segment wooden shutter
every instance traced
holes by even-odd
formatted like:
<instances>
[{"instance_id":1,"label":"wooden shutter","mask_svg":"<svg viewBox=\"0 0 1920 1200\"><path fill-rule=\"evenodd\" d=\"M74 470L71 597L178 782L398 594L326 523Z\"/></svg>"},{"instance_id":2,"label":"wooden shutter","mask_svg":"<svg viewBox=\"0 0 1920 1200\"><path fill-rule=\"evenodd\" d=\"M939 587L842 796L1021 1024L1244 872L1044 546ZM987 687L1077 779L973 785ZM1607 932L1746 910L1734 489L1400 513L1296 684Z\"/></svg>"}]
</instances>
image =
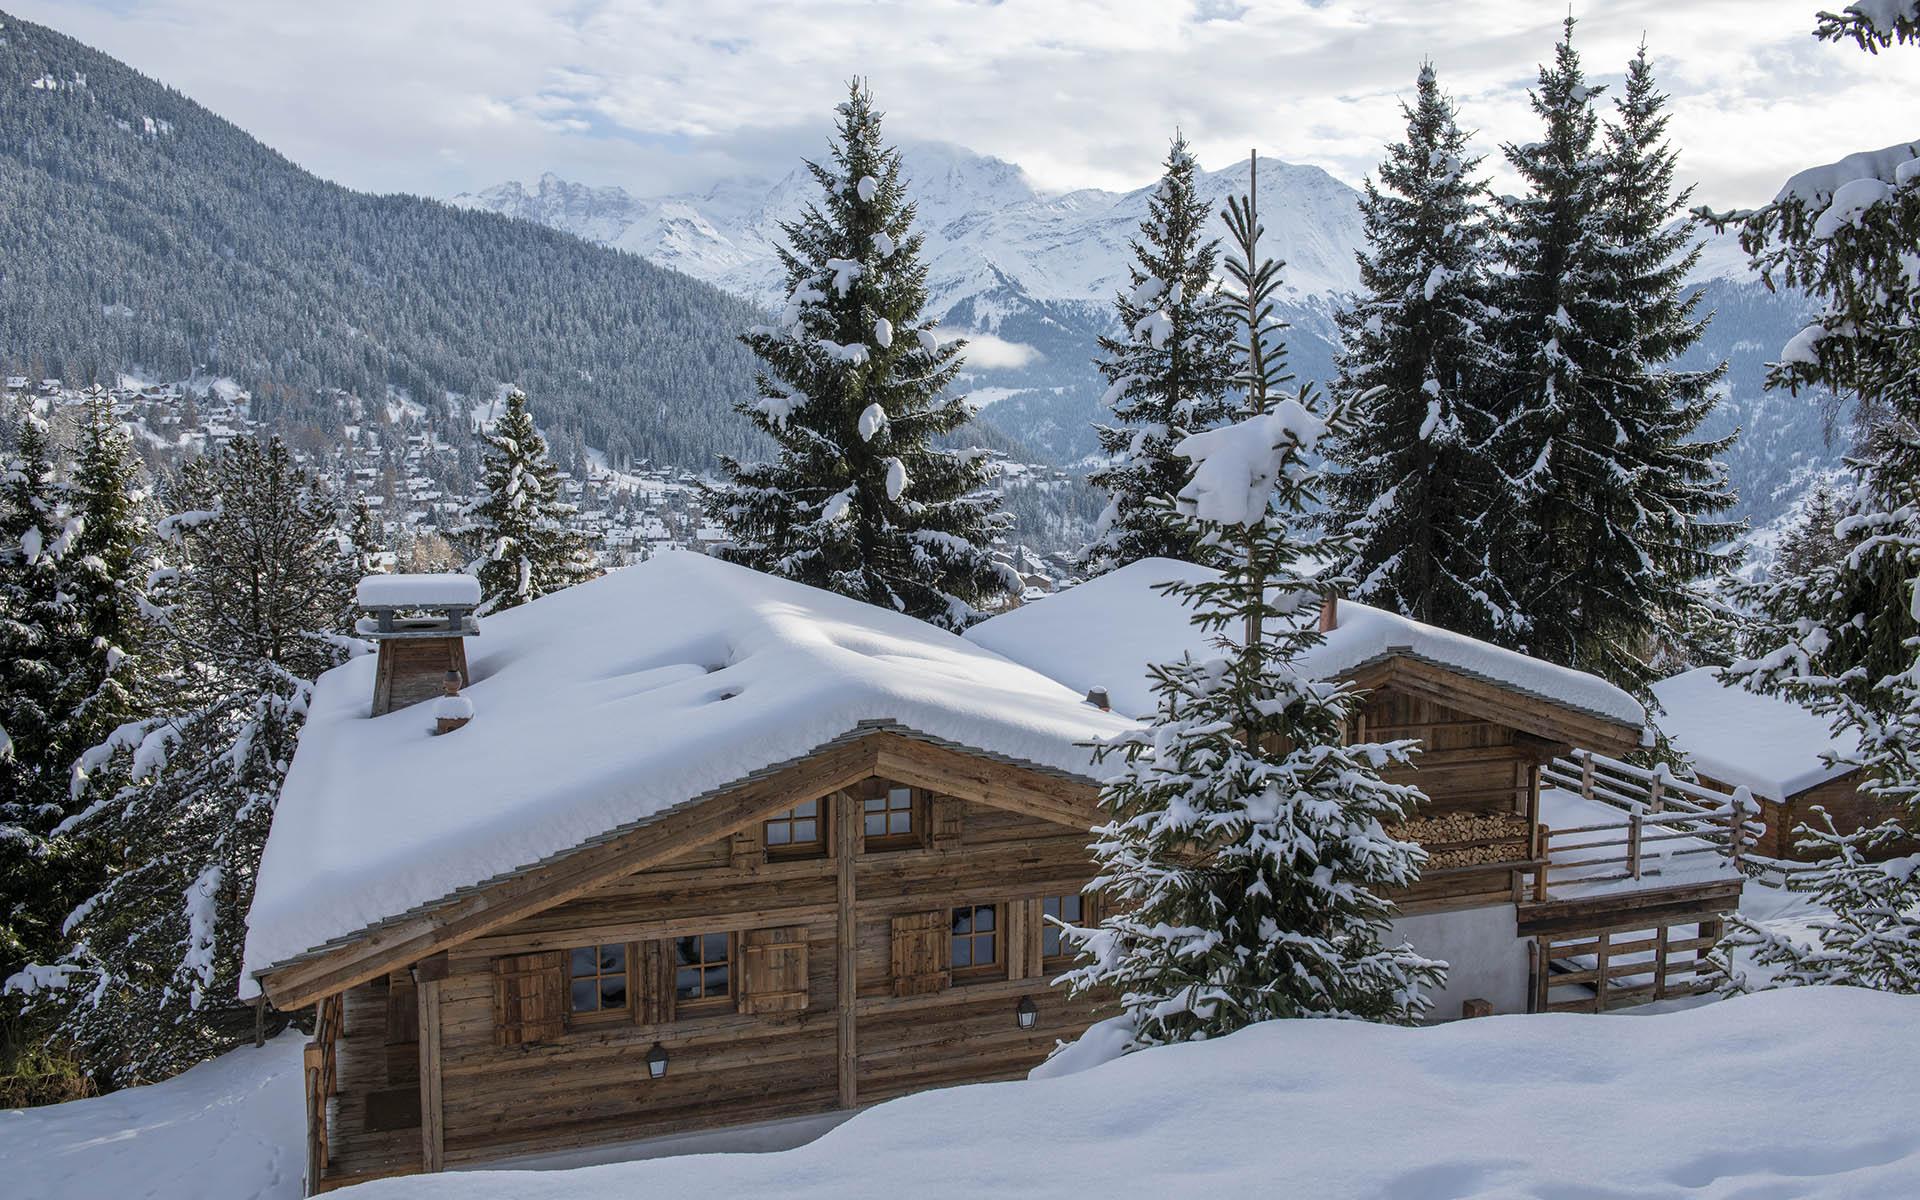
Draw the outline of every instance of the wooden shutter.
<instances>
[{"instance_id":1,"label":"wooden shutter","mask_svg":"<svg viewBox=\"0 0 1920 1200\"><path fill-rule=\"evenodd\" d=\"M743 931L739 936L740 981L738 1011L744 1014L804 1011L808 1001L808 929L802 925Z\"/></svg>"},{"instance_id":2,"label":"wooden shutter","mask_svg":"<svg viewBox=\"0 0 1920 1200\"><path fill-rule=\"evenodd\" d=\"M503 1046L538 1043L557 1039L566 1029L570 1003L569 954L563 950L494 958L496 1045Z\"/></svg>"},{"instance_id":3,"label":"wooden shutter","mask_svg":"<svg viewBox=\"0 0 1920 1200\"><path fill-rule=\"evenodd\" d=\"M896 915L891 922L891 958L893 995L900 997L943 991L950 983L950 918L946 910Z\"/></svg>"},{"instance_id":4,"label":"wooden shutter","mask_svg":"<svg viewBox=\"0 0 1920 1200\"><path fill-rule=\"evenodd\" d=\"M629 946L630 968L633 973L631 984L634 1002L633 1009L635 1022L639 1024L657 1024L673 1020L675 992L669 943L661 940L651 940Z\"/></svg>"},{"instance_id":5,"label":"wooden shutter","mask_svg":"<svg viewBox=\"0 0 1920 1200\"><path fill-rule=\"evenodd\" d=\"M961 840L965 814L965 802L957 797L937 795L929 801L930 817L930 843L936 849L956 849Z\"/></svg>"}]
</instances>

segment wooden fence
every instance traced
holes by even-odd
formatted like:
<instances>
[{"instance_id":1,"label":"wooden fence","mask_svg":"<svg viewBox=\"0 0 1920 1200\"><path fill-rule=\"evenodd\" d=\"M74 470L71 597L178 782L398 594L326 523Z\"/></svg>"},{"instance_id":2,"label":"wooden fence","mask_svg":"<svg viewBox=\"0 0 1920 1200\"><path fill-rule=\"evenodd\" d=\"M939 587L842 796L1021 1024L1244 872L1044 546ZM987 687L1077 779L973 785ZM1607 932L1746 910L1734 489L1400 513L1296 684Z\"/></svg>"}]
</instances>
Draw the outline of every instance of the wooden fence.
<instances>
[{"instance_id":1,"label":"wooden fence","mask_svg":"<svg viewBox=\"0 0 1920 1200\"><path fill-rule=\"evenodd\" d=\"M1621 811L1622 820L1543 830L1547 868L1535 875L1535 898L1544 900L1550 887L1656 877L1694 864L1696 855L1719 855L1742 869L1762 824L1752 819L1760 810L1744 787L1729 796L1674 777L1662 763L1651 770L1581 749L1551 762L1541 769L1542 782Z\"/></svg>"}]
</instances>

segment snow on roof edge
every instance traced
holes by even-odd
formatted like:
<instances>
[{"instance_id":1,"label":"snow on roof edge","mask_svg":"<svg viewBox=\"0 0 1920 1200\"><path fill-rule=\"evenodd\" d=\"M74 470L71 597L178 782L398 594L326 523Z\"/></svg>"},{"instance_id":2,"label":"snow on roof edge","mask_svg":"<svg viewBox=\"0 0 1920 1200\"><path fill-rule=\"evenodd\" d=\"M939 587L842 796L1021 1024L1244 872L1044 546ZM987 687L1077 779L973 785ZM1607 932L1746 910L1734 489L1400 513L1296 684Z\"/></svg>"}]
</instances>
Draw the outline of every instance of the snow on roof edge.
<instances>
[{"instance_id":1,"label":"snow on roof edge","mask_svg":"<svg viewBox=\"0 0 1920 1200\"><path fill-rule=\"evenodd\" d=\"M890 733L1056 778L1098 786L1099 779L938 737L889 719L863 720L847 732L815 746L801 754L766 765L674 805L624 823L531 862L504 870L369 924L248 972L246 979L257 980L278 970L319 957L416 916L446 907L463 898L548 866L589 848L602 845L671 816L797 766L822 753L879 733Z\"/></svg>"}]
</instances>

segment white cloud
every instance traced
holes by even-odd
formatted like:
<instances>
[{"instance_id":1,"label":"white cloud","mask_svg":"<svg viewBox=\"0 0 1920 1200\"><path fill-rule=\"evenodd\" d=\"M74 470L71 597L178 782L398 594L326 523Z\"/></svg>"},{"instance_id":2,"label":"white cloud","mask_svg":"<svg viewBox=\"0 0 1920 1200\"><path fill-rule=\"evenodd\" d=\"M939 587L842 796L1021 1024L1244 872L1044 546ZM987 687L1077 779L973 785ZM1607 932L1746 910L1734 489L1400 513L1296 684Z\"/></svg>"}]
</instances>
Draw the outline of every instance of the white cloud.
<instances>
[{"instance_id":1,"label":"white cloud","mask_svg":"<svg viewBox=\"0 0 1920 1200\"><path fill-rule=\"evenodd\" d=\"M940 336L942 343L964 338L967 344L963 349L963 358L967 367L977 370L1019 369L1044 356L1034 346L1004 339L992 333L942 330Z\"/></svg>"},{"instance_id":2,"label":"white cloud","mask_svg":"<svg viewBox=\"0 0 1920 1200\"><path fill-rule=\"evenodd\" d=\"M1398 108L1422 59L1432 59L1495 167L1498 142L1535 136L1525 90L1557 37L1560 8L1530 0L1386 0L1169 3L1165 0L927 0L874 6L862 0L464 0L457 14L426 0L335 0L323 5L231 0L136 0L110 8L73 0L15 0L14 12L68 32L183 90L309 168L354 187L445 195L547 170L656 195L742 172L785 172L801 154L817 154L848 73L868 74L896 136L947 140L1021 164L1045 187L1135 186L1152 179L1172 127L1182 126L1206 163L1238 161L1250 146L1357 181L1403 128ZM1644 32L1672 106L1671 135L1682 151L1682 177L1701 180L1698 199L1719 205L1760 201L1799 166L1912 136L1911 49L1870 56L1809 38L1816 0L1588 0L1575 41L1592 75L1616 79Z\"/></svg>"}]
</instances>

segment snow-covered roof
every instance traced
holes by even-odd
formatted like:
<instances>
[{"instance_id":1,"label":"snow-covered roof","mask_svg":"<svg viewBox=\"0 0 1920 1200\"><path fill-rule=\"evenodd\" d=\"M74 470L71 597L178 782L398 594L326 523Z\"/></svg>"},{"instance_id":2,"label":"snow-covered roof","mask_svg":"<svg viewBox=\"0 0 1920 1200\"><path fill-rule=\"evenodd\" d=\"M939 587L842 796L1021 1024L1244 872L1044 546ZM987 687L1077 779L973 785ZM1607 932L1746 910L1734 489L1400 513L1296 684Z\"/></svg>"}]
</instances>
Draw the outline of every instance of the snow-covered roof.
<instances>
[{"instance_id":1,"label":"snow-covered roof","mask_svg":"<svg viewBox=\"0 0 1920 1200\"><path fill-rule=\"evenodd\" d=\"M1856 733L1834 734L1827 720L1781 697L1758 694L1722 680L1715 668L1699 668L1653 684L1652 691L1666 713L1658 722L1674 746L1690 758L1696 769L1719 782L1749 788L1754 794L1777 802L1850 772L1851 767L1826 765L1822 753L1851 754L1859 747Z\"/></svg>"},{"instance_id":2,"label":"snow-covered roof","mask_svg":"<svg viewBox=\"0 0 1920 1200\"><path fill-rule=\"evenodd\" d=\"M1087 778L1093 769L1085 743L1132 726L1042 675L910 617L688 552L670 552L486 619L469 650L471 725L436 738L432 705L416 705L371 719L375 659L360 657L320 677L266 846L248 926L244 968L249 974L468 886L528 865L840 739L866 721L891 721L934 738Z\"/></svg>"},{"instance_id":3,"label":"snow-covered roof","mask_svg":"<svg viewBox=\"0 0 1920 1200\"><path fill-rule=\"evenodd\" d=\"M359 606L367 608L380 607L403 608L451 606L477 607L481 598L480 582L474 576L456 573L430 574L376 574L361 578L356 589L356 600Z\"/></svg>"},{"instance_id":4,"label":"snow-covered roof","mask_svg":"<svg viewBox=\"0 0 1920 1200\"><path fill-rule=\"evenodd\" d=\"M1192 608L1155 590L1160 583L1211 578L1212 570L1171 559L1145 559L988 620L967 631L966 638L1044 673L1082 694L1091 687L1106 687L1116 710L1144 717L1156 709L1147 665L1172 661L1186 654L1213 657L1212 636L1191 624ZM1601 679L1365 605L1343 600L1338 605L1338 626L1307 657L1308 667L1324 679L1397 654L1414 657L1585 713L1640 728L1645 711L1629 694Z\"/></svg>"}]
</instances>

